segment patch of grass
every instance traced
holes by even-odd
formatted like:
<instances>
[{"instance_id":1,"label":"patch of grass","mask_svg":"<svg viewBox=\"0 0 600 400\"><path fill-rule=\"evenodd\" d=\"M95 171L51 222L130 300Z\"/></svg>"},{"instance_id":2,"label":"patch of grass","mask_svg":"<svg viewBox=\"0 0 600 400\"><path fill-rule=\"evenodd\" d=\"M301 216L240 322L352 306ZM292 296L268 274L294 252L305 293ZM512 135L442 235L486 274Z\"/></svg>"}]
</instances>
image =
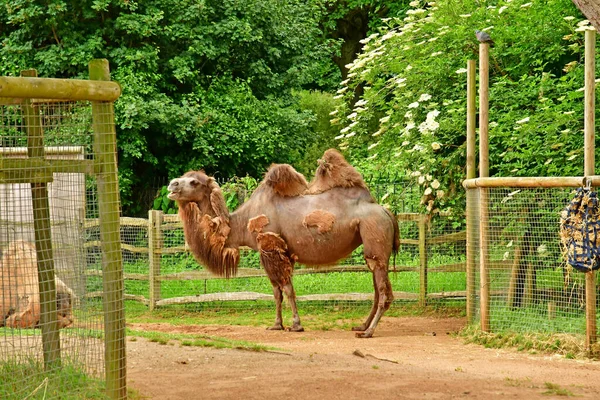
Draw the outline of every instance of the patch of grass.
<instances>
[{"instance_id":1,"label":"patch of grass","mask_svg":"<svg viewBox=\"0 0 600 400\"><path fill-rule=\"evenodd\" d=\"M0 336L33 336L42 334L40 330L32 329L11 328L7 327L6 327L0 327Z\"/></svg>"},{"instance_id":2,"label":"patch of grass","mask_svg":"<svg viewBox=\"0 0 600 400\"><path fill-rule=\"evenodd\" d=\"M63 360L63 367L45 372L43 363L34 359L19 360L10 360L0 363L0 398L5 400L40 399L48 398L81 400L88 399L106 399L104 382L86 375L83 370ZM137 398L133 391L131 398Z\"/></svg>"},{"instance_id":3,"label":"patch of grass","mask_svg":"<svg viewBox=\"0 0 600 400\"><path fill-rule=\"evenodd\" d=\"M545 386L547 390L543 393L544 395L561 396L566 396L570 397L575 395L574 394L568 390L560 387L559 385L548 382L545 382Z\"/></svg>"},{"instance_id":4,"label":"patch of grass","mask_svg":"<svg viewBox=\"0 0 600 400\"><path fill-rule=\"evenodd\" d=\"M272 294L272 288L267 277L254 277L252 278L216 279L193 281L163 281L161 285L161 291L164 298L225 292L250 291L268 294ZM353 272L299 275L294 277L294 284L297 295L332 293L345 293L349 292L368 293L373 292L372 273L366 272ZM429 260L431 269L428 278L428 288L430 292L454 291L465 290L466 286L465 272L436 272L435 266L459 261L460 257L434 257ZM419 289L419 273L416 269L420 263L418 257L410 256L407 260L397 259L397 265L414 266L416 271L392 272L394 267L390 266L390 280L395 291L418 293ZM149 281L125 280L125 292L129 294L147 296L149 289ZM148 265L139 262L133 263L125 263L124 268L126 273L147 273ZM190 269L181 267L176 264L166 262L161 264L162 274L185 271ZM88 291L101 290L101 277L90 277ZM356 264L363 264L365 260L360 260Z\"/></svg>"},{"instance_id":5,"label":"patch of grass","mask_svg":"<svg viewBox=\"0 0 600 400\"><path fill-rule=\"evenodd\" d=\"M586 321L584 309L565 308L561 307L556 309L553 318L548 318L548 307L546 302L542 301L526 307L519 307L515 308L509 307L505 300L501 301L497 299L491 302L490 322L494 330L527 332L532 330L534 326L537 332L557 332L572 333L576 334L585 332Z\"/></svg>"},{"instance_id":6,"label":"patch of grass","mask_svg":"<svg viewBox=\"0 0 600 400\"><path fill-rule=\"evenodd\" d=\"M173 341L177 341L183 346L209 347L223 349L234 349L258 352L268 351L277 349L270 347L245 341L237 341L219 337L195 334L173 333L169 333L153 331L144 331L127 329L127 335L131 337L138 337L145 338L152 342L156 342L162 344L167 344Z\"/></svg>"},{"instance_id":7,"label":"patch of grass","mask_svg":"<svg viewBox=\"0 0 600 400\"><path fill-rule=\"evenodd\" d=\"M146 306L134 301L126 301L126 312L128 323L155 323L160 322L175 325L209 325L213 324L252 326L271 326L275 317L275 309L273 301L239 302L219 302L169 306L149 312ZM302 323L305 328L313 330L346 330L363 322L371 309L371 302L302 302L298 304ZM415 302L395 302L385 315L393 317L414 316L449 317L464 317L465 307L463 301L432 301L427 307L421 307ZM284 324L291 325L291 309L284 302Z\"/></svg>"},{"instance_id":8,"label":"patch of grass","mask_svg":"<svg viewBox=\"0 0 600 400\"><path fill-rule=\"evenodd\" d=\"M480 330L478 326L472 325L460 331L459 335L464 339L466 343L474 343L482 345L487 348L511 348L532 353L542 352L548 354L560 354L568 358L586 359L591 356L585 349L585 341L583 336L579 335L560 333L547 333L533 332L527 333L510 331L506 331L494 333L484 332Z\"/></svg>"}]
</instances>

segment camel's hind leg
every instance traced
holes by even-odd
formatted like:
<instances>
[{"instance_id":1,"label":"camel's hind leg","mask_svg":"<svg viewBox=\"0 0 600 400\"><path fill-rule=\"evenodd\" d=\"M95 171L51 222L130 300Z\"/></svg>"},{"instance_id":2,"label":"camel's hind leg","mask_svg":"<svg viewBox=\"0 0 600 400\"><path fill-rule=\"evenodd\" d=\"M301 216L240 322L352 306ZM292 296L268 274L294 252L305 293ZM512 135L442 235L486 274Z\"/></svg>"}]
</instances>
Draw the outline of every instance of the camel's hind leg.
<instances>
[{"instance_id":1,"label":"camel's hind leg","mask_svg":"<svg viewBox=\"0 0 600 400\"><path fill-rule=\"evenodd\" d=\"M371 310L367 318L363 324L356 326L351 329L354 331L358 331L362 332L366 331L374 317L378 309L379 297L379 287L376 282L375 278L375 274L372 274L373 283L374 287L374 298ZM368 261L366 260L366 261L368 265Z\"/></svg>"},{"instance_id":2,"label":"camel's hind leg","mask_svg":"<svg viewBox=\"0 0 600 400\"><path fill-rule=\"evenodd\" d=\"M362 338L367 338L372 337L375 329L380 319L389 308L393 300L393 293L389 279L387 269L387 263L384 265L379 264L374 260L367 260L367 264L371 261L374 266L373 272L375 291L374 303L371 311L367 319L361 328L367 328L362 332L357 332L355 336Z\"/></svg>"},{"instance_id":3,"label":"camel's hind leg","mask_svg":"<svg viewBox=\"0 0 600 400\"><path fill-rule=\"evenodd\" d=\"M388 262L392 251L393 235L393 226L384 224L377 221L361 221L359 228L364 247L364 257L369 268L373 272L374 296L374 300L372 308L364 324L352 329L357 331L356 336L362 338L368 338L372 336L377 325L381 317L390 306L393 300L393 293L391 283L388 276Z\"/></svg>"},{"instance_id":4,"label":"camel's hind leg","mask_svg":"<svg viewBox=\"0 0 600 400\"><path fill-rule=\"evenodd\" d=\"M269 329L278 330L283 329L282 318L282 306L283 292L286 294L293 313L293 324L290 330L298 332L305 331L301 325L299 315L297 309L295 292L292 283L292 278L294 258L288 254L287 244L278 234L268 232L257 234L257 241L260 253L261 262L272 284L276 305L276 310L277 314L274 326Z\"/></svg>"}]
</instances>

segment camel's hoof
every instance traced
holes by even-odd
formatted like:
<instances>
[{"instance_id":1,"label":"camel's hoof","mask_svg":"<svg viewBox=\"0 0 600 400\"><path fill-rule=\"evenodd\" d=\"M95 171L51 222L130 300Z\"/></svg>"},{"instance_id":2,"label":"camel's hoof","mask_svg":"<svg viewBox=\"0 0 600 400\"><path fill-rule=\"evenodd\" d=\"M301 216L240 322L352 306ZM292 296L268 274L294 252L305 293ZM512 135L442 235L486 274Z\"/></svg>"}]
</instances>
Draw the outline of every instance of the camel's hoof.
<instances>
[{"instance_id":1,"label":"camel's hoof","mask_svg":"<svg viewBox=\"0 0 600 400\"><path fill-rule=\"evenodd\" d=\"M358 331L362 332L366 330L367 328L364 324L363 325L352 327L352 331Z\"/></svg>"},{"instance_id":2,"label":"camel's hoof","mask_svg":"<svg viewBox=\"0 0 600 400\"><path fill-rule=\"evenodd\" d=\"M294 332L304 332L304 328L300 325L294 325L286 330Z\"/></svg>"},{"instance_id":3,"label":"camel's hoof","mask_svg":"<svg viewBox=\"0 0 600 400\"><path fill-rule=\"evenodd\" d=\"M355 334L357 338L371 338L373 335L373 330L366 330L366 331L361 333L359 332L358 332Z\"/></svg>"},{"instance_id":4,"label":"camel's hoof","mask_svg":"<svg viewBox=\"0 0 600 400\"><path fill-rule=\"evenodd\" d=\"M284 330L284 328L282 324L275 324L274 326L266 328L268 329L266 330Z\"/></svg>"}]
</instances>

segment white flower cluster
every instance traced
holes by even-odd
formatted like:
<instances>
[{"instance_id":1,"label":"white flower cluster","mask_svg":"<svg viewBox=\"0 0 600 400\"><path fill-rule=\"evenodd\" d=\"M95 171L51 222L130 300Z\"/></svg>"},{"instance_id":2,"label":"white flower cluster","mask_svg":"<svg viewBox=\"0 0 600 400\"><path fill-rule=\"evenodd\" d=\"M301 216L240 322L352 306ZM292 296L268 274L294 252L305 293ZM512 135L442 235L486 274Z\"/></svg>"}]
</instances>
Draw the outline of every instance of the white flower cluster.
<instances>
[{"instance_id":1,"label":"white flower cluster","mask_svg":"<svg viewBox=\"0 0 600 400\"><path fill-rule=\"evenodd\" d=\"M434 110L427 113L426 120L419 125L418 130L423 134L433 134L433 132L439 128L439 123L434 119L441 113L437 110Z\"/></svg>"}]
</instances>

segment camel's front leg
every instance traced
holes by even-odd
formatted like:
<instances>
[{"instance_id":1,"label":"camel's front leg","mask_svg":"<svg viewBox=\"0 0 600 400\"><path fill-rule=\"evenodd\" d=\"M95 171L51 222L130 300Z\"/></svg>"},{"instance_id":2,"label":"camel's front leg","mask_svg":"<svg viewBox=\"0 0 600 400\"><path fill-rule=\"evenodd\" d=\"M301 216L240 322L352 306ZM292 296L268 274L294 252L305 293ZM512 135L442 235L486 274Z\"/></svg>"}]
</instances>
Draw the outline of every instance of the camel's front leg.
<instances>
[{"instance_id":1,"label":"camel's front leg","mask_svg":"<svg viewBox=\"0 0 600 400\"><path fill-rule=\"evenodd\" d=\"M276 317L275 322L273 326L266 329L271 330L284 330L282 318L282 302L283 296L282 291L278 284L272 281L274 297L276 306Z\"/></svg>"},{"instance_id":2,"label":"camel's front leg","mask_svg":"<svg viewBox=\"0 0 600 400\"><path fill-rule=\"evenodd\" d=\"M295 292L292 285L292 278L294 258L288 254L288 249L284 240L278 235L274 233L268 232L257 234L257 241L260 253L261 262L273 286L277 311L277 315L275 325L272 329L283 329L282 320L282 291L285 292L293 312L293 325L289 330L299 332L304 330L300 323L300 319L298 313L295 298Z\"/></svg>"},{"instance_id":3,"label":"camel's front leg","mask_svg":"<svg viewBox=\"0 0 600 400\"><path fill-rule=\"evenodd\" d=\"M300 319L297 308L295 291L292 284L290 276L290 282L283 286L283 290L287 297L291 307L293 315L293 324L290 330L294 332L303 332L304 330L300 322Z\"/></svg>"}]
</instances>

